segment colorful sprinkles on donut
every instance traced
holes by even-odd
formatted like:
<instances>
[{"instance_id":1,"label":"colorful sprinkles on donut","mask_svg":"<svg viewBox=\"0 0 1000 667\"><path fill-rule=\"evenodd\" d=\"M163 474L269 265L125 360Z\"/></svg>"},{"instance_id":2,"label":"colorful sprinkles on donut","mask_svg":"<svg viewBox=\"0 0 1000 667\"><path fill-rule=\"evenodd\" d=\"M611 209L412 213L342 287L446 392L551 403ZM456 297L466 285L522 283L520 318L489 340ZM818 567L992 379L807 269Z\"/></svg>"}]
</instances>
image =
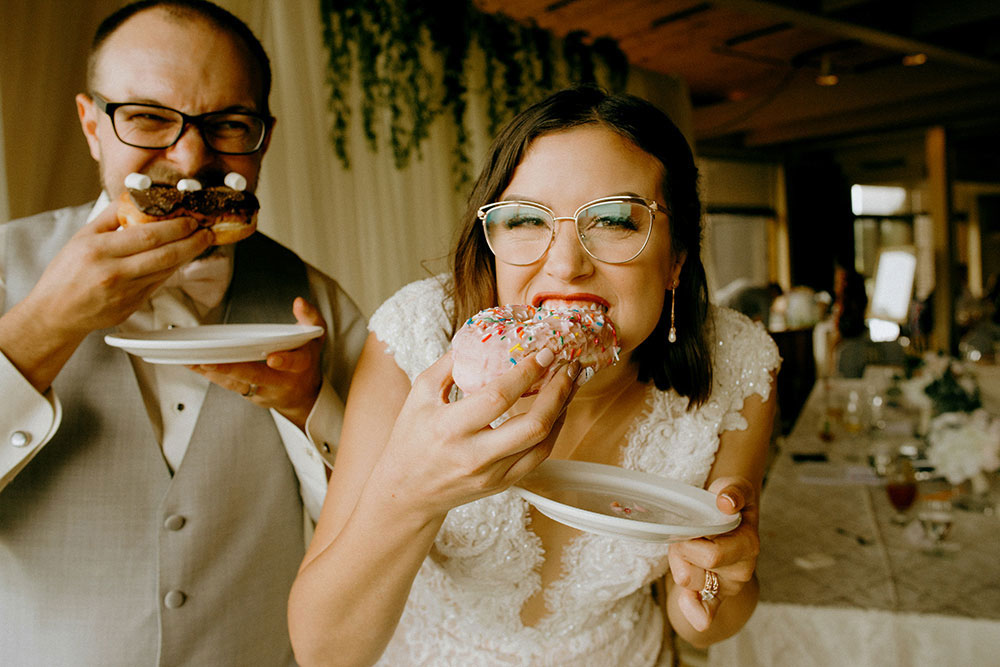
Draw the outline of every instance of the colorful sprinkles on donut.
<instances>
[{"instance_id":1,"label":"colorful sprinkles on donut","mask_svg":"<svg viewBox=\"0 0 1000 667\"><path fill-rule=\"evenodd\" d=\"M483 310L468 320L453 338L454 361L453 378L457 386L466 394L476 391L503 372L544 347L551 348L555 352L557 362L579 360L584 367L592 367L595 371L618 362L619 349L615 327L601 310L585 308L538 308L528 305L508 305ZM554 363L546 376L529 390L528 394L535 393L561 364Z\"/></svg>"}]
</instances>

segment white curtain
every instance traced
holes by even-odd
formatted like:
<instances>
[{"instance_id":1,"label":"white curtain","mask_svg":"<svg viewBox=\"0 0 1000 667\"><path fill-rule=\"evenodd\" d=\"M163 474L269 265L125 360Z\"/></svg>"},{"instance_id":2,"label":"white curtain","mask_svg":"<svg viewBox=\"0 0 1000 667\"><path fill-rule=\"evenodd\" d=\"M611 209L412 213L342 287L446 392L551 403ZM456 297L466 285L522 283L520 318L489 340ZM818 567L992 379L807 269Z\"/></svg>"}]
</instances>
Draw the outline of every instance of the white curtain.
<instances>
[{"instance_id":1,"label":"white curtain","mask_svg":"<svg viewBox=\"0 0 1000 667\"><path fill-rule=\"evenodd\" d=\"M297 251L307 261L338 279L367 315L404 283L447 268L446 260L467 193L454 191L451 166L453 147L446 117L439 120L421 150L422 156L401 172L395 168L390 149L372 154L358 126L349 140L351 170L344 170L330 146L327 107L326 56L317 1L218 0L220 4L245 20L260 38L270 56L275 79L270 103L278 122L264 165L258 193L262 203L260 229ZM61 3L39 3L28 0L5 0L0 27L0 88L3 92L3 126L6 132L6 190L0 187L0 214L7 205L12 218L93 199L97 193L97 175L76 120L73 95L83 89L86 48L98 21L120 3L107 0L75 3L71 12ZM635 70L629 80L630 90L654 102L674 117L683 131L690 132L690 108L685 85L676 79ZM484 121L470 137L475 170L488 142ZM483 108L473 102L470 111Z\"/></svg>"},{"instance_id":2,"label":"white curtain","mask_svg":"<svg viewBox=\"0 0 1000 667\"><path fill-rule=\"evenodd\" d=\"M97 197L98 178L77 120L73 96L84 88L87 49L97 23L121 3L111 0L95 0L84 2L38 2L34 0L3 0L0 16L0 88L3 92L3 123L6 160L6 184L9 215L15 218L53 208L81 203Z\"/></svg>"},{"instance_id":3,"label":"white curtain","mask_svg":"<svg viewBox=\"0 0 1000 667\"><path fill-rule=\"evenodd\" d=\"M3 90L2 81L0 79L0 222L10 219L6 164L6 159L4 159L6 154L4 138ZM2 261L2 248L0 248L0 275L2 275L3 266Z\"/></svg>"}]
</instances>

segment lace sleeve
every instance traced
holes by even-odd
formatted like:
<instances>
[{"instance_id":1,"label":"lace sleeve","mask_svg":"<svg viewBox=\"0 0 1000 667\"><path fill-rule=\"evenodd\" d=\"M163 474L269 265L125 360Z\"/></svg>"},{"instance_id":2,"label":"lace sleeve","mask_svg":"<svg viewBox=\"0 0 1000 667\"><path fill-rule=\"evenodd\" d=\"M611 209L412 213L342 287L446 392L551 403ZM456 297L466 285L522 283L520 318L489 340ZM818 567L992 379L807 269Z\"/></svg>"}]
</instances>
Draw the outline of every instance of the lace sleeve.
<instances>
[{"instance_id":1,"label":"lace sleeve","mask_svg":"<svg viewBox=\"0 0 1000 667\"><path fill-rule=\"evenodd\" d=\"M442 275L411 283L402 288L380 306L369 320L369 330L375 334L380 341L387 345L397 364L412 380L446 352L450 345L450 314L451 304L446 295L446 280Z\"/></svg>"},{"instance_id":2,"label":"lace sleeve","mask_svg":"<svg viewBox=\"0 0 1000 667\"><path fill-rule=\"evenodd\" d=\"M776 344L762 325L733 310L726 308L715 308L713 313L716 333L716 347L713 365L714 385L713 393L717 392L725 411L721 424L721 430L744 430L749 426L741 412L745 399L753 394L757 394L764 400L768 399L772 390L770 373L779 367L781 361Z\"/></svg>"}]
</instances>

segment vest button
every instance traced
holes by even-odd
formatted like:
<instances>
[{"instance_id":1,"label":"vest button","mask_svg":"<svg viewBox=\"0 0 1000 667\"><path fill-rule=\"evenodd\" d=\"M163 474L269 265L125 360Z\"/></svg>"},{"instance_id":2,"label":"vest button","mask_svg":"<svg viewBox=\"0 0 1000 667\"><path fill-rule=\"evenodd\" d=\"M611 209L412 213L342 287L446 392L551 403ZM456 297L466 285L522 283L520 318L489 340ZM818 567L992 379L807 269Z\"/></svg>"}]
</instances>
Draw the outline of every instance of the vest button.
<instances>
[{"instance_id":1,"label":"vest button","mask_svg":"<svg viewBox=\"0 0 1000 667\"><path fill-rule=\"evenodd\" d=\"M164 598L164 603L167 608L174 609L181 607L186 602L186 596L182 591L176 590L172 590L167 593Z\"/></svg>"},{"instance_id":2,"label":"vest button","mask_svg":"<svg viewBox=\"0 0 1000 667\"><path fill-rule=\"evenodd\" d=\"M185 517L175 514L167 517L163 524L165 528L172 531L178 531L185 525L186 521Z\"/></svg>"},{"instance_id":3,"label":"vest button","mask_svg":"<svg viewBox=\"0 0 1000 667\"><path fill-rule=\"evenodd\" d=\"M31 440L31 435L27 432L18 430L13 432L10 437L10 444L16 447L22 447L28 445Z\"/></svg>"}]
</instances>

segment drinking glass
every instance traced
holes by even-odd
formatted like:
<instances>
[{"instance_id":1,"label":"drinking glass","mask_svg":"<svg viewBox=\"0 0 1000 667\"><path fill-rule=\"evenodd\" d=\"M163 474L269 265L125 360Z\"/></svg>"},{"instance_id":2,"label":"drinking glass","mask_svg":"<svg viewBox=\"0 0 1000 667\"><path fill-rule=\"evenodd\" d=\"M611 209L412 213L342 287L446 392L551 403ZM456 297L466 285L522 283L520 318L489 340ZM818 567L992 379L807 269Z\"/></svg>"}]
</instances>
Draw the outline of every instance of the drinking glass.
<instances>
[{"instance_id":1,"label":"drinking glass","mask_svg":"<svg viewBox=\"0 0 1000 667\"><path fill-rule=\"evenodd\" d=\"M874 386L869 389L868 395L869 399L868 430L873 433L885 430L887 425L885 413L885 397L884 392L878 386Z\"/></svg>"},{"instance_id":2,"label":"drinking glass","mask_svg":"<svg viewBox=\"0 0 1000 667\"><path fill-rule=\"evenodd\" d=\"M844 421L844 426L848 433L857 434L861 432L864 426L863 405L860 392L853 390L849 392L843 419Z\"/></svg>"},{"instance_id":3,"label":"drinking glass","mask_svg":"<svg viewBox=\"0 0 1000 667\"><path fill-rule=\"evenodd\" d=\"M924 534L930 543L927 552L936 555L941 554L945 549L945 541L950 533L953 522L953 512L951 500L942 499L923 499L918 509L917 516Z\"/></svg>"},{"instance_id":4,"label":"drinking glass","mask_svg":"<svg viewBox=\"0 0 1000 667\"><path fill-rule=\"evenodd\" d=\"M895 525L906 525L909 520L907 512L914 503L917 493L917 483L911 461L907 457L897 456L888 464L885 474L885 481L886 491L890 502L896 511L891 520Z\"/></svg>"},{"instance_id":5,"label":"drinking glass","mask_svg":"<svg viewBox=\"0 0 1000 667\"><path fill-rule=\"evenodd\" d=\"M841 422L844 416L844 410L846 399L842 391L831 385L830 378L824 379L825 387L825 400L826 414L834 423Z\"/></svg>"},{"instance_id":6,"label":"drinking glass","mask_svg":"<svg viewBox=\"0 0 1000 667\"><path fill-rule=\"evenodd\" d=\"M882 439L875 439L872 444L871 451L871 464L877 476L881 478L885 479L893 463L895 453L892 443Z\"/></svg>"}]
</instances>

